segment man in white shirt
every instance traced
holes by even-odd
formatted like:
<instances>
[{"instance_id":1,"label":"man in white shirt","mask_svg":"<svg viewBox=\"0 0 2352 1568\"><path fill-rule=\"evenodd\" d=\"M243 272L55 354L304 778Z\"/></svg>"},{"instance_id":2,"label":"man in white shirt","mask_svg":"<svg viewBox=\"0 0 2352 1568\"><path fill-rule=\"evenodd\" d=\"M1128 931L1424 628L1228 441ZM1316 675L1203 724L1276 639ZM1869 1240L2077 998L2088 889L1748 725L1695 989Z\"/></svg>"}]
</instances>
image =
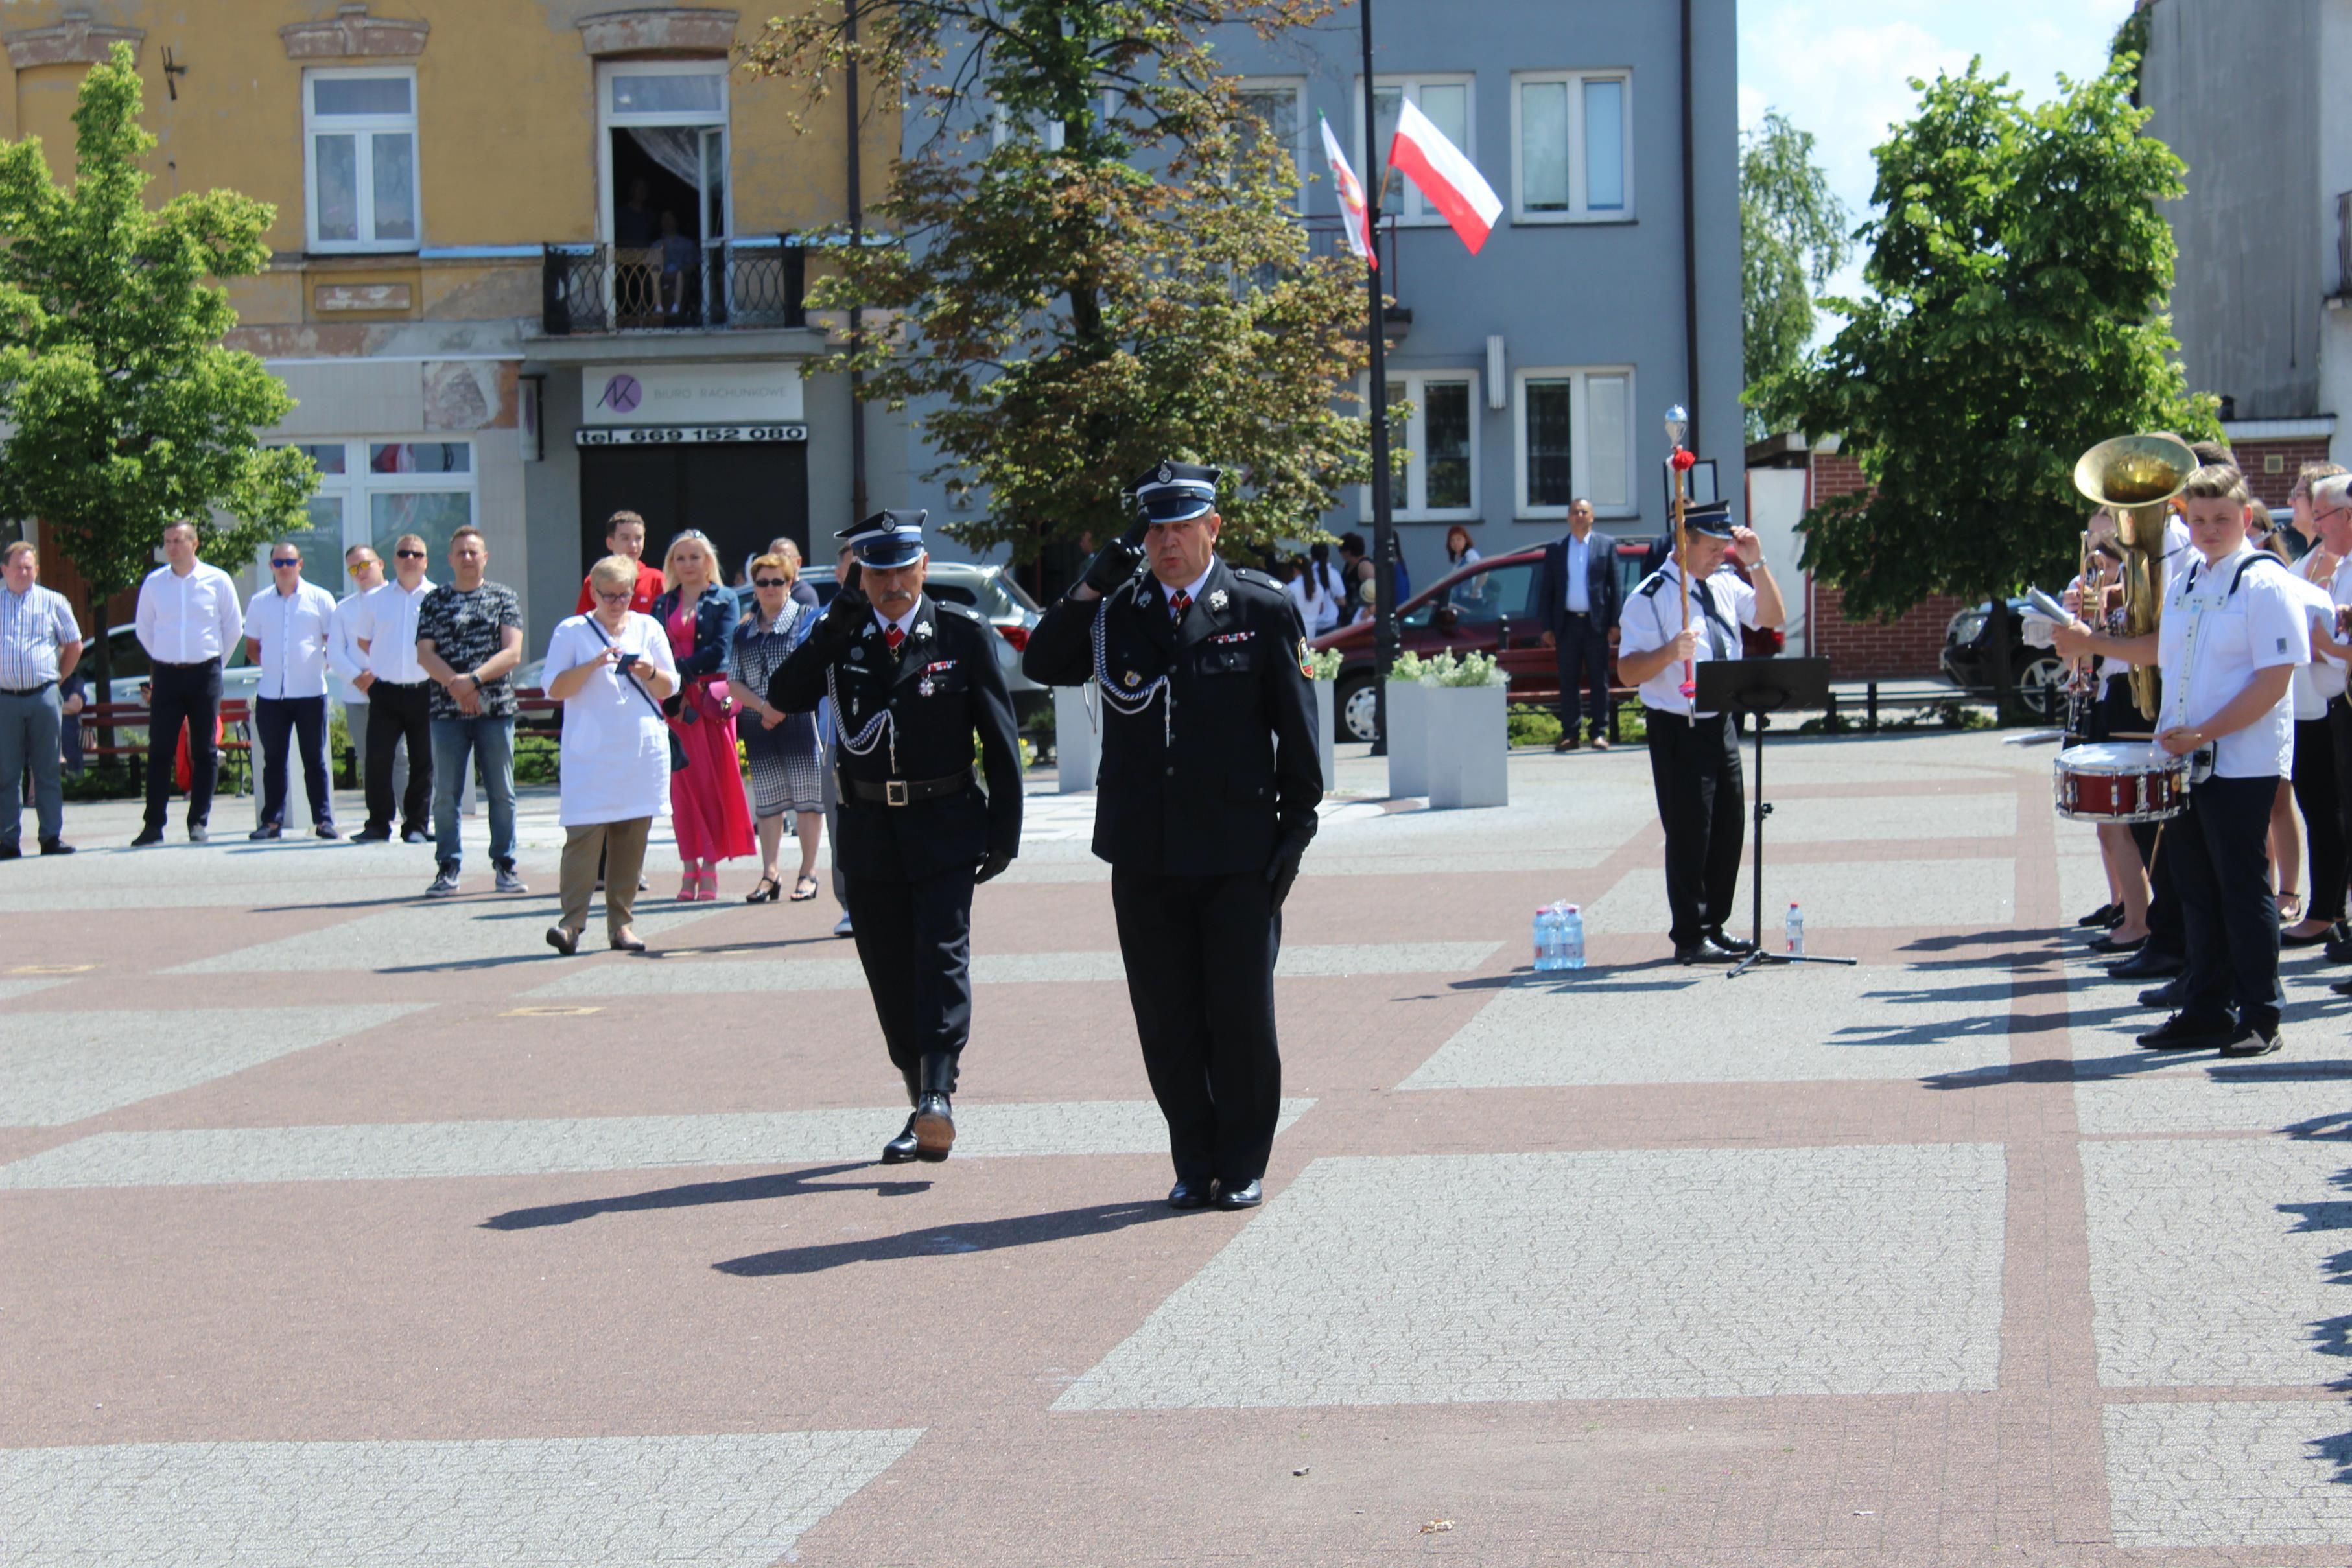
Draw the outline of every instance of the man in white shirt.
<instances>
[{"instance_id":1,"label":"man in white shirt","mask_svg":"<svg viewBox=\"0 0 2352 1568\"><path fill-rule=\"evenodd\" d=\"M325 590L303 580L300 549L291 543L278 543L269 549L272 588L255 596L246 610L245 634L260 674L255 702L256 727L262 750L262 807L260 822L248 837L258 841L281 838L286 803L289 742L299 734L306 789L317 838L337 840L328 784L326 746L327 654L337 614L337 605Z\"/></svg>"},{"instance_id":2,"label":"man in white shirt","mask_svg":"<svg viewBox=\"0 0 2352 1568\"><path fill-rule=\"evenodd\" d=\"M2245 483L2236 469L2211 464L2195 471L2180 496L2196 558L2168 588L2158 632L2130 640L2096 633L2078 622L2057 634L2061 653L2099 652L2137 664L2158 663L2164 679L2156 744L2168 755L2194 758L2188 810L2168 822L2159 852L2171 857L2188 941L2188 967L2179 1010L2137 1040L2145 1050L2219 1049L2224 1056L2257 1056L2280 1049L2279 924L2269 881L2268 825L2280 779L2291 773L2294 737L2290 688L2293 671L2311 656L2306 607L2290 570L2273 556L2251 549L2244 530Z\"/></svg>"},{"instance_id":3,"label":"man in white shirt","mask_svg":"<svg viewBox=\"0 0 2352 1568\"><path fill-rule=\"evenodd\" d=\"M1728 936L1722 926L1732 912L1745 829L1744 779L1734 715L1694 711L1685 675L1695 684L1697 663L1741 656L1739 627L1777 627L1785 616L1781 595L1763 560L1761 540L1750 530L1732 525L1727 500L1689 507L1685 513L1688 584L1672 559L1646 578L1623 604L1617 667L1622 679L1638 686L1645 715L1654 789L1665 831L1665 874L1672 920L1671 936L1678 963L1727 962L1752 949L1752 943ZM1755 586L1721 567L1735 554ZM1690 605L1685 630L1683 604L1685 592Z\"/></svg>"},{"instance_id":4,"label":"man in white shirt","mask_svg":"<svg viewBox=\"0 0 2352 1568\"><path fill-rule=\"evenodd\" d=\"M373 548L363 544L349 548L343 557L351 591L339 601L327 648L327 662L335 677L335 694L342 707L348 735L363 779L369 713L365 684L373 680L367 668L367 653L359 644L355 630L361 600L385 581L381 560ZM404 776L395 763L395 794Z\"/></svg>"},{"instance_id":5,"label":"man in white shirt","mask_svg":"<svg viewBox=\"0 0 2352 1568\"><path fill-rule=\"evenodd\" d=\"M136 636L150 659L152 688L144 821L133 848L162 842L180 729L185 724L190 766L187 831L192 842L205 842L217 767L216 733L224 664L243 634L243 618L234 584L226 573L197 559L198 536L195 523L180 519L166 526L162 538L167 564L150 573L140 588L135 620Z\"/></svg>"},{"instance_id":6,"label":"man in white shirt","mask_svg":"<svg viewBox=\"0 0 2352 1568\"><path fill-rule=\"evenodd\" d=\"M391 839L394 810L393 766L395 747L406 743L409 776L399 806L404 842L428 842L426 824L433 773L429 706L430 679L416 655L416 626L423 601L436 585L425 577L426 548L420 535L404 534L394 544L394 578L361 597L352 613L351 632L366 659L366 680L361 683L369 704L363 779L368 818L354 842L384 842Z\"/></svg>"}]
</instances>

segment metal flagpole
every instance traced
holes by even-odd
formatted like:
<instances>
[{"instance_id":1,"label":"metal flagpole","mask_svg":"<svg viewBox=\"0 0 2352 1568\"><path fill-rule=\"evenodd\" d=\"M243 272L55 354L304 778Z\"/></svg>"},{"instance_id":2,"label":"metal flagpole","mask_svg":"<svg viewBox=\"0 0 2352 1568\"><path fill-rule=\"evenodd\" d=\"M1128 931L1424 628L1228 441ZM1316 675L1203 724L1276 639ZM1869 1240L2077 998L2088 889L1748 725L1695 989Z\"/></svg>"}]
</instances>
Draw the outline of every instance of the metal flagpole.
<instances>
[{"instance_id":1,"label":"metal flagpole","mask_svg":"<svg viewBox=\"0 0 2352 1568\"><path fill-rule=\"evenodd\" d=\"M1383 280L1377 265L1368 266L1370 369L1369 373L1373 517L1374 610L1375 720L1377 734L1371 755L1387 755L1385 685L1387 675L1398 654L1394 572L1391 556L1394 546L1386 403ZM1370 0L1359 0L1361 43L1366 165L1365 186L1386 194L1377 136ZM1371 260L1377 261L1381 208L1376 204L1367 213L1366 239Z\"/></svg>"}]
</instances>

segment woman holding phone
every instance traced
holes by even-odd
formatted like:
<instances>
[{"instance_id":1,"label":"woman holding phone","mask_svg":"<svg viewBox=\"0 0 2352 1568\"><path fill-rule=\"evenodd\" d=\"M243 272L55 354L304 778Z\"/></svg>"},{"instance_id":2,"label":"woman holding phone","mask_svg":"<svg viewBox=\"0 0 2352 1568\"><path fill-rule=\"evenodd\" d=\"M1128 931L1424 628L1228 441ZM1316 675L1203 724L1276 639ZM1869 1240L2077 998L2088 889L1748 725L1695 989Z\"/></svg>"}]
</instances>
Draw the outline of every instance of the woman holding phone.
<instances>
[{"instance_id":1,"label":"woman holding phone","mask_svg":"<svg viewBox=\"0 0 2352 1568\"><path fill-rule=\"evenodd\" d=\"M677 672L668 637L653 617L629 610L638 566L633 559L616 554L598 561L588 575L593 611L560 622L551 637L543 668L547 695L563 703L559 819L567 834L561 863L559 923L546 931L547 943L565 956L577 952L601 859L605 862L605 912L610 946L625 952L645 949L632 930L633 908L652 819L663 809L670 786L670 750L660 703L676 690Z\"/></svg>"}]
</instances>

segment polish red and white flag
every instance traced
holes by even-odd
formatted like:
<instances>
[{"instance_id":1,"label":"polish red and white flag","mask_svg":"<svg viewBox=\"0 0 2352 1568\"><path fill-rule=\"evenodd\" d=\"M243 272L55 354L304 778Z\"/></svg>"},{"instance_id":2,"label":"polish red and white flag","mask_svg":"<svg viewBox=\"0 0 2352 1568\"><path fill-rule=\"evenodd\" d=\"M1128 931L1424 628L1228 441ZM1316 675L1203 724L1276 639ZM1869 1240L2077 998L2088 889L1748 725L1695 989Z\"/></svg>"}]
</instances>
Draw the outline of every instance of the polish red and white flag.
<instances>
[{"instance_id":1,"label":"polish red and white flag","mask_svg":"<svg viewBox=\"0 0 2352 1568\"><path fill-rule=\"evenodd\" d=\"M1343 231L1351 252L1377 271L1377 257L1370 249L1368 204L1363 186L1349 163L1327 119L1318 114L1322 139L1343 216Z\"/></svg>"},{"instance_id":2,"label":"polish red and white flag","mask_svg":"<svg viewBox=\"0 0 2352 1568\"><path fill-rule=\"evenodd\" d=\"M1504 204L1469 160L1409 99L1402 102L1389 157L1390 165L1411 179L1429 202L1439 210L1474 256L1480 250L1501 211Z\"/></svg>"}]
</instances>

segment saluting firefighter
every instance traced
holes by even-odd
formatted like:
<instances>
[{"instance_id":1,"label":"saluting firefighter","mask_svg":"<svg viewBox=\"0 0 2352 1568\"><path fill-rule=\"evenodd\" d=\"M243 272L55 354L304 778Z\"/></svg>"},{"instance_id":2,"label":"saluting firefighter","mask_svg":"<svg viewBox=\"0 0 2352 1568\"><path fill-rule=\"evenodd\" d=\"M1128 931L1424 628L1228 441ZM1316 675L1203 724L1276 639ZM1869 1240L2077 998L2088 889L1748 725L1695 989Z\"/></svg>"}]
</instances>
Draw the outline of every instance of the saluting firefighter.
<instances>
[{"instance_id":1,"label":"saluting firefighter","mask_svg":"<svg viewBox=\"0 0 2352 1568\"><path fill-rule=\"evenodd\" d=\"M1282 1092L1272 980L1280 945L1280 911L1315 829L1322 787L1304 640L1296 612L1275 580L1218 558L1217 468L1168 461L1133 485L1142 521L1097 554L1081 580L1033 630L1023 668L1040 684L1098 687L1103 730L1093 852L1110 862L1118 932L1147 1073L1168 1124L1176 1180L1167 1200L1173 1208L1247 1208L1259 1203Z\"/></svg>"},{"instance_id":2,"label":"saluting firefighter","mask_svg":"<svg viewBox=\"0 0 2352 1568\"><path fill-rule=\"evenodd\" d=\"M892 1062L899 1069L913 1110L903 1131L883 1145L882 1163L946 1159L954 1139L951 1100L971 1022L970 921L974 885L999 874L1017 853L1022 814L1022 773L1013 714L987 622L963 606L939 602L922 592L929 561L920 533L926 512L883 512L837 535L855 556L824 617L771 678L766 700L785 712L807 711L829 695L835 714L840 794L835 854L845 877L854 936ZM987 790L974 779L975 737Z\"/></svg>"},{"instance_id":3,"label":"saluting firefighter","mask_svg":"<svg viewBox=\"0 0 2352 1568\"><path fill-rule=\"evenodd\" d=\"M1654 793L1665 833L1664 865L1675 956L1680 964L1730 961L1753 949L1753 943L1727 935L1744 841L1746 805L1737 725L1730 714L1694 711L1693 698L1684 695L1685 666L1710 660L1741 657L1740 627L1766 629L1780 626L1785 612L1780 591L1764 562L1757 534L1731 524L1728 500L1688 506L1684 516L1688 580L1671 558L1640 583L1623 607L1617 667L1623 681L1640 687ZM1733 558L1748 572L1749 583L1722 567ZM1687 629L1684 625L1683 594L1689 602Z\"/></svg>"}]
</instances>

